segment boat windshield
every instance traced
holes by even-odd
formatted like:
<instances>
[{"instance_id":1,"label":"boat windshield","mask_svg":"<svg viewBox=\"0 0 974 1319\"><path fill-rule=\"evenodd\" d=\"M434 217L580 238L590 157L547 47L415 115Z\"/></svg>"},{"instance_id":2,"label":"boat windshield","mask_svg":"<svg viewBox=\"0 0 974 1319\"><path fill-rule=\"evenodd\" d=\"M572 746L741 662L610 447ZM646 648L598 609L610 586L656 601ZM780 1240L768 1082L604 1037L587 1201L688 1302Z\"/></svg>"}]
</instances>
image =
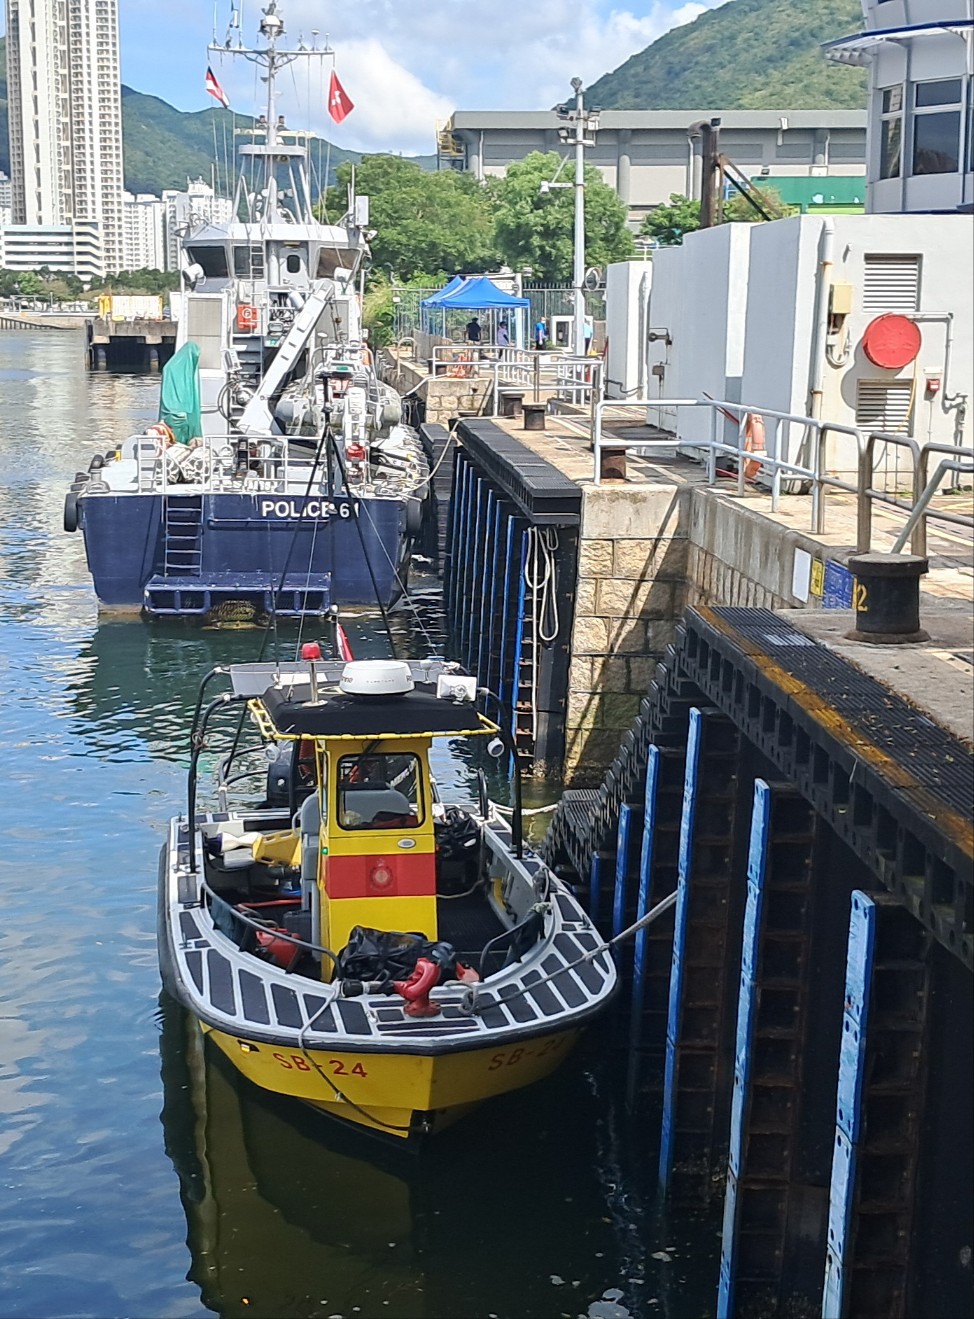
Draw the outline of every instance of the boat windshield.
<instances>
[{"instance_id":1,"label":"boat windshield","mask_svg":"<svg viewBox=\"0 0 974 1319\"><path fill-rule=\"evenodd\" d=\"M415 828L423 823L424 815L420 760L416 755L399 753L379 754L341 757L338 766L338 823L345 830Z\"/></svg>"}]
</instances>

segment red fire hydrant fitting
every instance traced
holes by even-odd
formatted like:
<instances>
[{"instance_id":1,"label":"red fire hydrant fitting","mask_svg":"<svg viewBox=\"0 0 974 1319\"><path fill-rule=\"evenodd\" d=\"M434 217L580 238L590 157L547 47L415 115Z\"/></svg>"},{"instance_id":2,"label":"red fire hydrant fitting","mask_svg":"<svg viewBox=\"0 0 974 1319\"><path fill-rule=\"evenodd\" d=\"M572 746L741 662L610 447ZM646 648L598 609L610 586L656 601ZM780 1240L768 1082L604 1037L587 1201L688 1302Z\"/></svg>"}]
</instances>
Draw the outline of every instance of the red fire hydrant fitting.
<instances>
[{"instance_id":1,"label":"red fire hydrant fitting","mask_svg":"<svg viewBox=\"0 0 974 1319\"><path fill-rule=\"evenodd\" d=\"M419 958L411 975L408 980L393 982L393 988L405 999L404 1014L417 1017L431 1017L440 1013L440 1007L429 999L430 990L439 982L440 968L433 962L425 958Z\"/></svg>"}]
</instances>

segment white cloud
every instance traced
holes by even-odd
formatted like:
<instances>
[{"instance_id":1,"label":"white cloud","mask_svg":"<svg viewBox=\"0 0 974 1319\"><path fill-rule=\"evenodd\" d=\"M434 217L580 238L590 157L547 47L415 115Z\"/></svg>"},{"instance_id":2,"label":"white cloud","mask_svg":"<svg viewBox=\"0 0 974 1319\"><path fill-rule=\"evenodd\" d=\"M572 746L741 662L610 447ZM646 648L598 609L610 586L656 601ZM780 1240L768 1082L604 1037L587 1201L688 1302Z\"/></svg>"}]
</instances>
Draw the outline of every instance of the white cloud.
<instances>
[{"instance_id":1,"label":"white cloud","mask_svg":"<svg viewBox=\"0 0 974 1319\"><path fill-rule=\"evenodd\" d=\"M340 145L355 149L427 153L433 151L434 124L455 109L544 109L568 96L573 75L588 83L615 68L670 29L693 20L719 0L630 0L631 7L614 7L611 0L413 0L359 0L353 5L328 5L325 17L321 0L281 0L290 42L326 29L336 53L337 71L356 108L339 128L326 116L324 80L284 74L281 100L293 123L308 124L308 100L315 106L309 125ZM185 67L158 63L158 51L179 16L184 16L196 39L209 37L209 22L198 0L168 0L165 13L145 10L143 0L121 0L123 55L132 85L187 106L204 104L190 60ZM214 56L214 67L238 110L249 114L264 94L252 67L232 69L230 61ZM257 0L243 0L244 36L252 39L259 8Z\"/></svg>"}]
</instances>

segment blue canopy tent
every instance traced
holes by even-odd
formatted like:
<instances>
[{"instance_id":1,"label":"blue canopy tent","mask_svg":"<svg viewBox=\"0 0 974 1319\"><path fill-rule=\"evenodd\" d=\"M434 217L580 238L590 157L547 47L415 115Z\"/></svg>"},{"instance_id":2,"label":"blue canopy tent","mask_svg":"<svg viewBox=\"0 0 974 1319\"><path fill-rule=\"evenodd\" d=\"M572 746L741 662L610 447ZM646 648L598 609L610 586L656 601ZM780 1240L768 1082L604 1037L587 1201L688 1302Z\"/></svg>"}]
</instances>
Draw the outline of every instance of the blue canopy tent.
<instances>
[{"instance_id":1,"label":"blue canopy tent","mask_svg":"<svg viewBox=\"0 0 974 1319\"><path fill-rule=\"evenodd\" d=\"M525 340L524 312L530 305L529 300L508 294L486 276L466 277L455 276L442 290L422 302L422 307L442 314L441 324L445 332L446 313L450 311L470 312L483 311L490 313L491 334L485 336L486 342L496 342L496 324L506 317L511 330L510 343L523 348Z\"/></svg>"}]
</instances>

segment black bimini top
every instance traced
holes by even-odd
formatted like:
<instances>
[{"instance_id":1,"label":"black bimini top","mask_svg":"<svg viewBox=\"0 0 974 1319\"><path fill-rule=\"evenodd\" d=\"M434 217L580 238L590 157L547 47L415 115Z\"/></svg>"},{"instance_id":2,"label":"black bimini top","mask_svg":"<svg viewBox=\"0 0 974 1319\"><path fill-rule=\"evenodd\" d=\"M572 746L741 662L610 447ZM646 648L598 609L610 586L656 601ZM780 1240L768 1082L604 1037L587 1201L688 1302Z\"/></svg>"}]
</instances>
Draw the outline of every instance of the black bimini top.
<instances>
[{"instance_id":1,"label":"black bimini top","mask_svg":"<svg viewBox=\"0 0 974 1319\"><path fill-rule=\"evenodd\" d=\"M455 735L492 732L495 727L480 716L472 705L437 698L432 691L416 689L406 694L392 697L358 697L340 693L326 696L315 703L297 702L279 689L270 688L261 695L260 701L277 730L282 734L322 738L346 736L367 738L424 735Z\"/></svg>"}]
</instances>

